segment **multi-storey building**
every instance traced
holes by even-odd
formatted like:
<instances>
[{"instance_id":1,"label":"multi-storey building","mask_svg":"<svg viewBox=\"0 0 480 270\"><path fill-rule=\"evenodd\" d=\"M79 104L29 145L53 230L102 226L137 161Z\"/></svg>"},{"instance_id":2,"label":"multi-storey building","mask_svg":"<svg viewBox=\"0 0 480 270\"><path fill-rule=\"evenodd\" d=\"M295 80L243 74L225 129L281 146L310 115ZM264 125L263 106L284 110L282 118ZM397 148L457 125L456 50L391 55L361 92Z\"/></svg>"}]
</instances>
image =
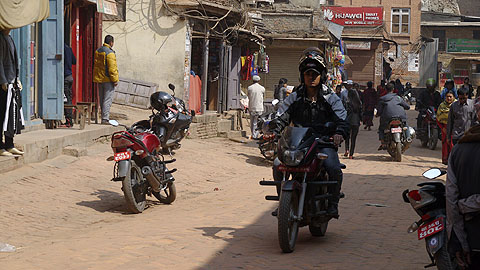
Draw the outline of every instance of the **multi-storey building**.
<instances>
[{"instance_id":1,"label":"multi-storey building","mask_svg":"<svg viewBox=\"0 0 480 270\"><path fill-rule=\"evenodd\" d=\"M344 26L342 38L345 42L349 57L353 60L353 64L347 68L348 78L363 83L370 81L378 85L383 78L387 80L399 78L404 82L409 81L418 82L418 58L420 34L421 6L421 0L326 0L323 7L325 19Z\"/></svg>"}]
</instances>

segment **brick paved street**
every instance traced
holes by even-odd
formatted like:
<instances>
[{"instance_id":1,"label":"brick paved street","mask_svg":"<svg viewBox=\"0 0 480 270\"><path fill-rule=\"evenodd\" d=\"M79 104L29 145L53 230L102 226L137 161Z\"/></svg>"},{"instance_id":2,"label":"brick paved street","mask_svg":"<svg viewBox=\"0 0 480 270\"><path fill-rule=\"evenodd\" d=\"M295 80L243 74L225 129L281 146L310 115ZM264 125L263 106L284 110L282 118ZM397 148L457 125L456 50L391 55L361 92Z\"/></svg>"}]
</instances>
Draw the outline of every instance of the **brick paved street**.
<instances>
[{"instance_id":1,"label":"brick paved street","mask_svg":"<svg viewBox=\"0 0 480 270\"><path fill-rule=\"evenodd\" d=\"M89 156L78 158L64 156L38 164L26 166L15 171L0 175L0 241L16 246L18 250L13 253L0 253L0 269L195 269L421 269L430 262L423 243L417 240L415 234L406 234L407 227L418 218L410 206L402 202L401 192L421 181L421 173L426 169L440 164L440 150L433 151L421 148L417 139L401 163L391 162L386 152L377 152L376 132L361 129L359 136L357 159L351 160L341 159L346 165L343 189L346 195L340 206L341 219L331 221L326 236L322 238L313 238L306 228L301 228L295 252L291 254L281 254L277 240L277 222L270 214L276 203L263 200L264 196L275 192L273 188L259 186L257 182L263 178L270 179L271 171L270 164L262 159L254 143L241 144L222 139L186 140L176 156L179 171L175 173L178 196L173 205L162 205L153 200L142 214L132 215L127 213L120 183L111 182L113 163L104 160L110 155L109 142L100 143L88 149ZM389 207L366 207L366 203L384 204Z\"/></svg>"}]
</instances>

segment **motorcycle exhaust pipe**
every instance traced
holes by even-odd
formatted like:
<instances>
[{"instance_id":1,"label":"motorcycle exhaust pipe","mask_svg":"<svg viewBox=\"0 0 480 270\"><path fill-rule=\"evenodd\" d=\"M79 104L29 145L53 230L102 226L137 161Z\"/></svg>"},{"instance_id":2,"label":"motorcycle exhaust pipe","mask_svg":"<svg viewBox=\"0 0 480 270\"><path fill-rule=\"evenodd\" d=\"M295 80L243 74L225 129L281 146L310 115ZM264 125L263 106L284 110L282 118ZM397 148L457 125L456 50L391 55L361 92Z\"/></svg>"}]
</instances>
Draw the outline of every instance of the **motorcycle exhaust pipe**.
<instances>
[{"instance_id":1,"label":"motorcycle exhaust pipe","mask_svg":"<svg viewBox=\"0 0 480 270\"><path fill-rule=\"evenodd\" d=\"M150 167L148 166L144 166L142 169L142 173L146 178L153 190L153 191L158 192L160 191L160 183L156 178L153 173Z\"/></svg>"}]
</instances>

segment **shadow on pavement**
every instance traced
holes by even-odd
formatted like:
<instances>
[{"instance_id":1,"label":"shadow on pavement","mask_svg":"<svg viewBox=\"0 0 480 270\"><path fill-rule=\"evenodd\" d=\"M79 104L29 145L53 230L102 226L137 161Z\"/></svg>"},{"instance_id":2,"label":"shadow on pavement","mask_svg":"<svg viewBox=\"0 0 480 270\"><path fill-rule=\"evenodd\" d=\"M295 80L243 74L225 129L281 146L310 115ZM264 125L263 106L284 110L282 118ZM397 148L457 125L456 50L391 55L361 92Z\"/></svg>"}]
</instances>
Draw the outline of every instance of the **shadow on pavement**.
<instances>
[{"instance_id":1,"label":"shadow on pavement","mask_svg":"<svg viewBox=\"0 0 480 270\"><path fill-rule=\"evenodd\" d=\"M272 167L273 163L272 161L269 161L264 158L260 153L260 150L259 152L259 156L256 156L243 153L239 153L236 155L241 156L243 156L247 158L245 161L250 164L265 167Z\"/></svg>"},{"instance_id":2,"label":"shadow on pavement","mask_svg":"<svg viewBox=\"0 0 480 270\"><path fill-rule=\"evenodd\" d=\"M203 236L218 242L222 248L214 253L209 261L196 268L200 270L213 269L373 269L373 267L381 269L423 269L424 265L429 263L429 259L422 241L418 241L415 235L405 232L409 225L418 218L410 205L403 202L401 194L405 188L414 189L417 184L426 180L422 177L397 177L390 175L366 175L346 173L343 190L347 197L340 201L340 220L330 220L326 235L322 237L314 237L309 234L308 227L300 228L295 250L292 254L285 254L281 252L278 242L277 229L277 219L271 216L271 211L276 208L277 202L271 202L272 207L252 223L244 227L224 226L218 221L219 226L205 227L197 227L194 229L201 231ZM259 198L259 204L269 203ZM372 207L376 205L385 207Z\"/></svg>"},{"instance_id":3,"label":"shadow on pavement","mask_svg":"<svg viewBox=\"0 0 480 270\"><path fill-rule=\"evenodd\" d=\"M99 190L90 194L90 195L96 196L100 200L87 201L83 201L76 203L78 205L91 208L99 212L107 212L125 214L131 214L126 205L124 195L119 193L106 190ZM157 201L150 200L149 201L147 197L147 204L145 209L159 205L165 205Z\"/></svg>"}]
</instances>

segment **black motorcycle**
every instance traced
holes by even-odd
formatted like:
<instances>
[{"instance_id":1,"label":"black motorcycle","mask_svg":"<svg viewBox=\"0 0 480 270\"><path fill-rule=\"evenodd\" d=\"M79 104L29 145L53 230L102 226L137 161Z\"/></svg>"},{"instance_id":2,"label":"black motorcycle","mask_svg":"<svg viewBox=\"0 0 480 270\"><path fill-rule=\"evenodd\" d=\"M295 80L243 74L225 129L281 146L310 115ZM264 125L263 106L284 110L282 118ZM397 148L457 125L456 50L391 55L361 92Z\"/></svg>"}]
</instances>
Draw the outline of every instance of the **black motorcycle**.
<instances>
[{"instance_id":1,"label":"black motorcycle","mask_svg":"<svg viewBox=\"0 0 480 270\"><path fill-rule=\"evenodd\" d=\"M144 120L134 123L133 127L140 130L145 129L152 129L156 135L160 138L162 151L165 153L172 153L171 151L181 148L180 142L187 134L194 115L194 111L189 113L185 105L184 101L163 91L152 93L150 98L150 102L152 106L152 115L150 116L150 120ZM168 84L169 88L175 93L175 86L172 84Z\"/></svg>"},{"instance_id":2,"label":"black motorcycle","mask_svg":"<svg viewBox=\"0 0 480 270\"><path fill-rule=\"evenodd\" d=\"M429 106L429 107L425 109L421 109L418 117L421 118L416 122L421 124L421 126L417 128L417 133L418 137L421 141L422 147L426 147L432 150L435 150L437 145L440 134L440 130L437 123L436 114L435 108L433 106Z\"/></svg>"},{"instance_id":3,"label":"black motorcycle","mask_svg":"<svg viewBox=\"0 0 480 270\"><path fill-rule=\"evenodd\" d=\"M275 118L275 112L270 113L266 113L261 115L258 120L257 125L257 130L260 134L259 139L257 143L261 153L267 160L273 161L277 156L277 139L273 136L269 136L269 129L268 125L271 120Z\"/></svg>"},{"instance_id":4,"label":"black motorcycle","mask_svg":"<svg viewBox=\"0 0 480 270\"><path fill-rule=\"evenodd\" d=\"M454 258L449 255L447 247L446 212L446 205L445 186L443 182L437 181L429 181L418 184L419 190L406 190L401 194L405 203L410 203L414 210L422 219L413 223L408 229L409 234L418 231L418 240L425 240L427 252L432 262L424 268L435 266L440 270L452 270L457 269L457 264ZM431 180L447 173L444 171L436 168L425 171L422 175Z\"/></svg>"},{"instance_id":5,"label":"black motorcycle","mask_svg":"<svg viewBox=\"0 0 480 270\"><path fill-rule=\"evenodd\" d=\"M337 185L338 181L330 181L322 162L329 157L317 150L324 148L337 148L329 137L316 138L312 128L292 127L286 127L283 132L278 142L278 158L280 162L278 170L283 173L283 179L274 181L260 181L260 185L276 186L280 196L265 196L266 200L279 201L278 211L271 213L278 218L278 235L280 247L284 253L294 252L299 227L309 226L310 233L314 236L324 236L330 219L339 217L327 214L328 201L333 195L328 192L328 186Z\"/></svg>"},{"instance_id":6,"label":"black motorcycle","mask_svg":"<svg viewBox=\"0 0 480 270\"><path fill-rule=\"evenodd\" d=\"M415 135L414 129L409 127L405 125L401 118L396 117L389 120L388 129L384 130L384 139L387 151L392 157L396 162L401 162L402 158L402 154L408 149Z\"/></svg>"}]
</instances>

